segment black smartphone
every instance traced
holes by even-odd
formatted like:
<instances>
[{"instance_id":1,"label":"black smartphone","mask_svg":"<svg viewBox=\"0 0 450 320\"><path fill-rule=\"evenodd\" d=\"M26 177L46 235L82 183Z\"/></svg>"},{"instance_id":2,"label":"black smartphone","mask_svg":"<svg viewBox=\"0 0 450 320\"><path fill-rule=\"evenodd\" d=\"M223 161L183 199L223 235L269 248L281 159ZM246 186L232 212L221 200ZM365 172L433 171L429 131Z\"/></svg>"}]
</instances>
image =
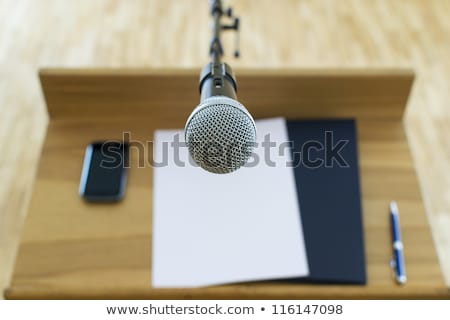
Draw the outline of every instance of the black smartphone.
<instances>
[{"instance_id":1,"label":"black smartphone","mask_svg":"<svg viewBox=\"0 0 450 320\"><path fill-rule=\"evenodd\" d=\"M129 159L129 146L127 142L107 141L98 141L90 144L86 149L80 183L79 193L86 200L92 202L109 202L120 201L124 196L125 192Z\"/></svg>"}]
</instances>

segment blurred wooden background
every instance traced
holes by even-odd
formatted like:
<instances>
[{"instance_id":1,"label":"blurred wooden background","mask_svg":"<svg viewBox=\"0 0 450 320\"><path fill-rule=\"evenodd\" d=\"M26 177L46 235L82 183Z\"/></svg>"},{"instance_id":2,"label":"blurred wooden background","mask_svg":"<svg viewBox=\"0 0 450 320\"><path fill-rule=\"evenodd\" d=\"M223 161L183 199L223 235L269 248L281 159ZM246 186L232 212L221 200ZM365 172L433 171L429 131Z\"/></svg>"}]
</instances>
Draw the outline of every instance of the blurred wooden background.
<instances>
[{"instance_id":1,"label":"blurred wooden background","mask_svg":"<svg viewBox=\"0 0 450 320\"><path fill-rule=\"evenodd\" d=\"M209 30L210 22L207 0L144 0L122 1L118 0L74 1L42 0L0 0L0 7L0 225L0 291L9 282L24 220L48 119L37 76L38 67L200 67L208 61ZM450 0L425 1L421 0L397 1L385 0L280 0L226 0L242 18L241 48L243 56L237 60L232 57L234 39L231 34L225 35L227 60L235 68L320 67L413 67L417 76L405 121L406 127L436 245L447 283L450 284L450 21Z\"/></svg>"}]
</instances>

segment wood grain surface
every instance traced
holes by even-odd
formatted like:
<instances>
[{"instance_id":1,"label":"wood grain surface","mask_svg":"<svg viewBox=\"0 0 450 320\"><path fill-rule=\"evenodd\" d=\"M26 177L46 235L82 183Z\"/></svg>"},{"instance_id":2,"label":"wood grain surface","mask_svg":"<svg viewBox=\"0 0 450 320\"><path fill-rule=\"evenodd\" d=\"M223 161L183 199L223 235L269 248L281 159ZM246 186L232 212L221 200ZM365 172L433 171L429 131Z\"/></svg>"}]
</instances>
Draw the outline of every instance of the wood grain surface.
<instances>
[{"instance_id":1,"label":"wood grain surface","mask_svg":"<svg viewBox=\"0 0 450 320\"><path fill-rule=\"evenodd\" d=\"M356 118L357 122L363 203L363 216L367 254L368 286L315 286L279 284L250 284L194 289L155 289L151 288L152 196L152 140L154 129L181 128L199 99L195 89L198 72L194 70L123 70L44 70L40 74L50 115L50 123L41 159L30 208L10 288L6 292L7 298L164 298L346 298L449 297L435 251L403 125L402 117L414 76L409 70L326 70L238 71L242 93L239 97L256 119L283 116L292 119L319 118ZM124 132L129 132L131 143L131 166L126 197L121 203L108 205L87 204L79 196L77 191L85 147L93 140L122 139ZM402 223L409 282L405 287L398 287L393 280L389 263L392 253L388 209L389 199L396 199L402 211Z\"/></svg>"},{"instance_id":2,"label":"wood grain surface","mask_svg":"<svg viewBox=\"0 0 450 320\"><path fill-rule=\"evenodd\" d=\"M0 4L0 40L0 144L2 151L0 164L0 290L9 283L32 188L38 160L48 120L37 76L38 68L47 66L74 67L189 67L200 68L206 62L209 39L209 21L207 2L202 0L180 1L137 0L133 1L105 0L92 1L84 0L66 2L55 0L2 0ZM416 78L405 121L406 130L435 242L447 283L450 284L450 201L450 107L450 66L448 58L450 54L450 2L440 0L380 1L358 0L285 0L281 1L259 0L228 0L242 18L242 57L237 60L231 57L233 42L231 35L225 35L225 45L228 61L233 67L262 68L395 67L410 67L415 70Z\"/></svg>"}]
</instances>

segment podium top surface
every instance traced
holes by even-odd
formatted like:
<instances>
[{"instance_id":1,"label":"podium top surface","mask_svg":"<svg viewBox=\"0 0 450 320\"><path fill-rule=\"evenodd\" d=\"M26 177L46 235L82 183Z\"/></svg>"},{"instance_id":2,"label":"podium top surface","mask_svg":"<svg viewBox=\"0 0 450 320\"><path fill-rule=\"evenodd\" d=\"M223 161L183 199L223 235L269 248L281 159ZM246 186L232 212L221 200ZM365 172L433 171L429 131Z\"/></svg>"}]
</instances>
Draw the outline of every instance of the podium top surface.
<instances>
[{"instance_id":1,"label":"podium top surface","mask_svg":"<svg viewBox=\"0 0 450 320\"><path fill-rule=\"evenodd\" d=\"M11 285L6 291L6 298L144 298L148 299L205 298L397 298L450 297L444 283L423 204L403 125L402 118L413 80L413 72L405 70L237 70L238 98L256 118L284 116L289 119L326 118L355 118L357 123L368 278L367 286L264 283L230 285L193 289L154 289L151 285L151 263L153 175L151 165L153 131L162 128L182 128L189 114L198 103L198 70L151 70L139 69L117 70L89 70L41 70L40 77L50 116L50 121ZM122 138L125 132L132 141L140 141L139 147L132 144L128 185L124 200L116 204L87 204L77 194L85 147L94 140ZM403 287L395 284L389 262L392 255L388 205L395 198L402 211L402 225L408 281Z\"/></svg>"}]
</instances>

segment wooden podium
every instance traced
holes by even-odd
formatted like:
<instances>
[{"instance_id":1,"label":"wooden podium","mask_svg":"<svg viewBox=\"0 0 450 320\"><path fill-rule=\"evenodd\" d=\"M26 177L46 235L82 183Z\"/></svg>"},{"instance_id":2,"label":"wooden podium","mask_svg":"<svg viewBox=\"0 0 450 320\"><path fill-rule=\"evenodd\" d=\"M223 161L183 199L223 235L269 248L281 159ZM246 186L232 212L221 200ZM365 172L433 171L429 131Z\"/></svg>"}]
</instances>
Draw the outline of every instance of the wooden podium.
<instances>
[{"instance_id":1,"label":"wooden podium","mask_svg":"<svg viewBox=\"0 0 450 320\"><path fill-rule=\"evenodd\" d=\"M142 142L152 141L154 129L183 127L188 116L199 101L198 84L198 70L41 70L40 77L50 117L50 121L11 285L5 292L8 299L37 298L171 299L186 298L278 299L317 298L449 298L449 292L445 286L437 259L403 125L402 118L413 80L413 73L408 70L238 70L239 99L256 118L284 116L289 119L322 118L356 118L359 138L359 150L368 277L367 286L265 283L229 285L194 289L154 289L151 284L152 196L151 143L145 144L144 150L131 149L131 166L125 199L119 204L87 204L77 195L85 147L95 139L121 139L124 132L130 132L130 139ZM395 285L389 263L392 255L388 206L391 199L397 200L401 214L408 278L406 286ZM143 161L145 166L138 169L138 163Z\"/></svg>"}]
</instances>

